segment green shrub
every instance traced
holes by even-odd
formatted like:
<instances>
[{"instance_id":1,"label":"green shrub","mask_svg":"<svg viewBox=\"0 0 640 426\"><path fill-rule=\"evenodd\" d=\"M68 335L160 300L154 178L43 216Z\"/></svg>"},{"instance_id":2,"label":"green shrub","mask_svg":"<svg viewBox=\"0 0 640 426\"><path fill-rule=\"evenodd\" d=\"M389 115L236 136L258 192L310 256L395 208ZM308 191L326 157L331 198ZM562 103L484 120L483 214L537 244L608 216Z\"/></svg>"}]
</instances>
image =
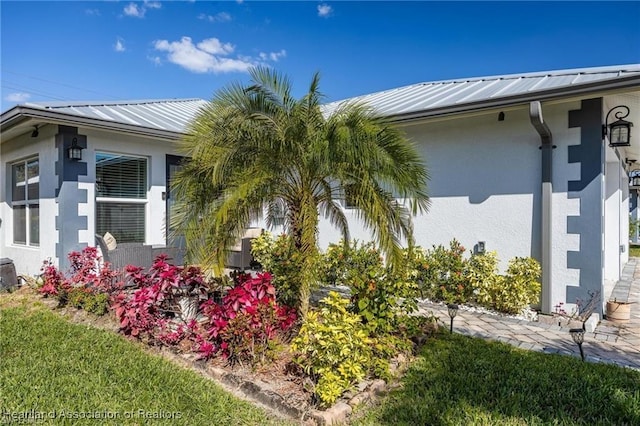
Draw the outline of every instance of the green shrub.
<instances>
[{"instance_id":1,"label":"green shrub","mask_svg":"<svg viewBox=\"0 0 640 426\"><path fill-rule=\"evenodd\" d=\"M498 273L498 259L496 251L492 251L481 254L476 254L472 255L467 263L465 271L465 276L469 284L473 290L475 301L481 305L489 308L493 308L495 295L497 290L502 284L503 279Z\"/></svg>"},{"instance_id":2,"label":"green shrub","mask_svg":"<svg viewBox=\"0 0 640 426\"><path fill-rule=\"evenodd\" d=\"M109 300L109 295L104 293L88 294L84 301L84 309L89 312L96 315L100 316L104 315L108 312Z\"/></svg>"},{"instance_id":3,"label":"green shrub","mask_svg":"<svg viewBox=\"0 0 640 426\"><path fill-rule=\"evenodd\" d=\"M86 299L89 295L88 291L83 287L75 287L77 288L72 288L66 292L66 298L67 304L75 308L80 309L84 307Z\"/></svg>"},{"instance_id":4,"label":"green shrub","mask_svg":"<svg viewBox=\"0 0 640 426\"><path fill-rule=\"evenodd\" d=\"M465 303L469 301L472 296L473 289L468 284L464 276L464 272L467 260L462 256L466 249L454 238L450 243L448 249L441 245L435 246L430 250L425 251L424 256L416 259L416 265L418 273L417 278L422 287L423 295L436 300L444 301L448 303Z\"/></svg>"},{"instance_id":5,"label":"green shrub","mask_svg":"<svg viewBox=\"0 0 640 426\"><path fill-rule=\"evenodd\" d=\"M494 296L494 305L497 310L509 313L518 313L528 306L539 302L541 287L540 281L541 270L540 265L535 259L528 257L517 257L510 260L504 280L497 290Z\"/></svg>"},{"instance_id":6,"label":"green shrub","mask_svg":"<svg viewBox=\"0 0 640 426\"><path fill-rule=\"evenodd\" d=\"M482 306L502 312L514 314L519 313L528 306L539 301L541 286L539 281L541 269L539 264L535 259L528 257L516 257L510 261L505 275L498 275L497 270L498 259L495 251L483 254L475 255L469 260L465 274L474 290L476 302Z\"/></svg>"},{"instance_id":7,"label":"green shrub","mask_svg":"<svg viewBox=\"0 0 640 426\"><path fill-rule=\"evenodd\" d=\"M298 336L292 342L292 348L297 354L295 360L316 382L315 392L322 404L327 406L333 404L342 393L351 386L365 377L374 364L372 349L372 343L359 315L347 311L349 301L341 298L339 294L332 291L322 302L321 312L313 311L308 312L304 320Z\"/></svg>"},{"instance_id":8,"label":"green shrub","mask_svg":"<svg viewBox=\"0 0 640 426\"><path fill-rule=\"evenodd\" d=\"M361 244L355 241L345 245L342 241L337 244L331 244L323 256L321 264L321 281L326 284L341 285L347 285L351 291L351 303L349 307L350 311L360 316L372 335L390 334L397 330L397 320L399 315L407 314L417 310L416 294L417 286L413 280L409 279L405 269L405 261L394 270L384 267L383 260L379 251L372 242Z\"/></svg>"},{"instance_id":9,"label":"green shrub","mask_svg":"<svg viewBox=\"0 0 640 426\"><path fill-rule=\"evenodd\" d=\"M252 241L252 253L256 261L262 265L263 270L268 271L272 274L273 279L272 283L276 289L276 299L281 303L290 306L299 306L300 300L300 284L303 278L303 274L317 275L312 271L302 270L301 266L303 263L299 251L295 249L291 237L285 234L275 237L269 232L263 232L261 235ZM316 268L313 265L311 269Z\"/></svg>"}]
</instances>

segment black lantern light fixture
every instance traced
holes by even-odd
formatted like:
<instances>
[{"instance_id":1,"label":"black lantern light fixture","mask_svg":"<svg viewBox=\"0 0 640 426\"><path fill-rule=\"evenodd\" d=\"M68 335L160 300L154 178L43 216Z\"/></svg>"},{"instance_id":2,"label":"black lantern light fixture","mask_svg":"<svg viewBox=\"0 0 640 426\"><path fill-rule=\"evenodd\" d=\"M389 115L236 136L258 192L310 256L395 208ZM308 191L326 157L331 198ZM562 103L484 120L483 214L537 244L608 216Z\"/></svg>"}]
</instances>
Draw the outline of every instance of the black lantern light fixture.
<instances>
[{"instance_id":1,"label":"black lantern light fixture","mask_svg":"<svg viewBox=\"0 0 640 426\"><path fill-rule=\"evenodd\" d=\"M582 328L574 328L569 330L569 334L570 333L573 340L578 346L579 348L582 361L584 362L585 359L583 350L582 345L584 341L584 336L585 330Z\"/></svg>"},{"instance_id":2,"label":"black lantern light fixture","mask_svg":"<svg viewBox=\"0 0 640 426\"><path fill-rule=\"evenodd\" d=\"M78 141L76 137L75 136L72 140L72 145L68 148L67 149L67 158L73 161L78 161L82 159L82 150L83 148L78 145Z\"/></svg>"},{"instance_id":3,"label":"black lantern light fixture","mask_svg":"<svg viewBox=\"0 0 640 426\"><path fill-rule=\"evenodd\" d=\"M630 122L623 119L628 116L630 112L629 108L623 104L618 106L614 107L607 113L604 126L603 124L603 137L608 134L609 138L609 146L613 147L626 146L630 146L631 127L634 125ZM609 124L609 117L613 111L615 111L614 116L617 120Z\"/></svg>"},{"instance_id":4,"label":"black lantern light fixture","mask_svg":"<svg viewBox=\"0 0 640 426\"><path fill-rule=\"evenodd\" d=\"M454 332L453 331L453 321L457 314L460 307L456 304L448 304L447 306L449 317L450 315L450 333Z\"/></svg>"},{"instance_id":5,"label":"black lantern light fixture","mask_svg":"<svg viewBox=\"0 0 640 426\"><path fill-rule=\"evenodd\" d=\"M629 172L629 180L630 188L633 189L640 189L640 169L634 169Z\"/></svg>"}]
</instances>

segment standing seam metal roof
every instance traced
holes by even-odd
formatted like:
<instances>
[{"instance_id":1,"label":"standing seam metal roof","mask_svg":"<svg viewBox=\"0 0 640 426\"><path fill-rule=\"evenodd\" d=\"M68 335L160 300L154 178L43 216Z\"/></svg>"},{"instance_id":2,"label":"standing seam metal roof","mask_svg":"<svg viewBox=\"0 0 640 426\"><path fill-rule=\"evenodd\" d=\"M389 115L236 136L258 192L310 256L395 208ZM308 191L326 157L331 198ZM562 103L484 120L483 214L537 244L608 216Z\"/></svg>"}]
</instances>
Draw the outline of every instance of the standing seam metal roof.
<instances>
[{"instance_id":1,"label":"standing seam metal roof","mask_svg":"<svg viewBox=\"0 0 640 426\"><path fill-rule=\"evenodd\" d=\"M331 115L342 103L355 101L368 104L381 115L390 116L426 112L440 108L455 107L462 105L543 92L566 89L592 83L604 83L635 76L640 77L640 64L565 70L465 79L419 83L330 103L323 106L323 112ZM128 124L180 133L184 133L187 125L208 102L201 99L169 99L164 100L113 101L28 103L28 106L79 116Z\"/></svg>"},{"instance_id":2,"label":"standing seam metal roof","mask_svg":"<svg viewBox=\"0 0 640 426\"><path fill-rule=\"evenodd\" d=\"M640 76L640 64L552 71L466 79L420 83L325 104L325 113L329 114L346 102L359 102L367 104L384 116L389 116L425 112L431 109L451 107L504 98L570 88L593 83L604 83L630 77Z\"/></svg>"}]
</instances>

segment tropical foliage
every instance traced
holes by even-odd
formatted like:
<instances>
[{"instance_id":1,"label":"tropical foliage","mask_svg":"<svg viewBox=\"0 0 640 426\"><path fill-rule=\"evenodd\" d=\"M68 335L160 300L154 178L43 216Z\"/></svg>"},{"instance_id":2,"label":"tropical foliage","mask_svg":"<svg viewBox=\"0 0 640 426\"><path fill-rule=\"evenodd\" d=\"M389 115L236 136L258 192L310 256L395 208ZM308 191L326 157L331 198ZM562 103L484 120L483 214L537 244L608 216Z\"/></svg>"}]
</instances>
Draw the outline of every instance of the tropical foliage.
<instances>
[{"instance_id":1,"label":"tropical foliage","mask_svg":"<svg viewBox=\"0 0 640 426\"><path fill-rule=\"evenodd\" d=\"M400 258L402 239L412 240L411 215L426 211L428 204L426 168L418 152L399 129L364 105L349 102L323 111L318 73L313 76L307 92L299 99L293 98L291 81L275 71L264 67L250 70L251 82L247 85L233 84L220 90L191 124L181 146L182 153L190 159L174 181L178 205L174 222L177 231L186 235L189 257L199 263L221 272L228 251L254 218L263 217L269 226L282 222L299 256L297 264L300 284L297 303L301 311L306 312L316 257L319 214L327 218L349 240L348 224L342 207L338 201L346 196L391 263Z\"/></svg>"}]
</instances>

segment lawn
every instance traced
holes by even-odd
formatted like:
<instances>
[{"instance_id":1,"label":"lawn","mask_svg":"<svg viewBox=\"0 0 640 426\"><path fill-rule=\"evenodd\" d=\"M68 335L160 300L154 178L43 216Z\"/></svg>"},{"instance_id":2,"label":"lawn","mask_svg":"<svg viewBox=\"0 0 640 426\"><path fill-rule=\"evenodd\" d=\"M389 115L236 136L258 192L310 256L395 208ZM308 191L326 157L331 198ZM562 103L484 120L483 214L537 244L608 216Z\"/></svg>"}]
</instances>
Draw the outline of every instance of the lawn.
<instances>
[{"instance_id":1,"label":"lawn","mask_svg":"<svg viewBox=\"0 0 640 426\"><path fill-rule=\"evenodd\" d=\"M634 257L640 257L640 246L634 245L636 246L630 245L629 250L629 256Z\"/></svg>"},{"instance_id":2,"label":"lawn","mask_svg":"<svg viewBox=\"0 0 640 426\"><path fill-rule=\"evenodd\" d=\"M286 423L227 393L210 381L145 351L142 344L133 342L111 332L69 322L31 298L18 303L7 304L8 296L0 296L0 404L6 420L7 413L56 413L56 420L44 420L44 424L76 424L78 420L60 417L92 413L119 416L99 424L282 424ZM354 423L360 425L452 425L621 424L640 424L640 372L601 364L584 363L572 357L523 351L501 343L489 342L454 334L442 333L428 341L402 381L402 387L393 391L376 406L357 410ZM154 422L146 416L166 416ZM95 424L96 420L85 420L82 424Z\"/></svg>"},{"instance_id":3,"label":"lawn","mask_svg":"<svg viewBox=\"0 0 640 426\"><path fill-rule=\"evenodd\" d=\"M362 425L533 425L539 424L640 425L640 372L602 364L583 363L577 358L523 351L501 343L490 342L458 335L439 334L437 339L429 341L403 380L403 387L393 391L380 406L366 413L355 423Z\"/></svg>"},{"instance_id":4,"label":"lawn","mask_svg":"<svg viewBox=\"0 0 640 426\"><path fill-rule=\"evenodd\" d=\"M11 423L10 415L23 416L25 412L44 417L43 424L78 424L74 416L101 416L101 420L86 419L79 424L174 424L196 425L203 424L245 425L280 424L284 423L248 403L237 399L212 382L191 371L176 366L164 359L145 352L141 344L132 342L119 335L83 325L71 324L42 305L27 305L7 307L7 295L0 295L0 414L0 423Z\"/></svg>"}]
</instances>

